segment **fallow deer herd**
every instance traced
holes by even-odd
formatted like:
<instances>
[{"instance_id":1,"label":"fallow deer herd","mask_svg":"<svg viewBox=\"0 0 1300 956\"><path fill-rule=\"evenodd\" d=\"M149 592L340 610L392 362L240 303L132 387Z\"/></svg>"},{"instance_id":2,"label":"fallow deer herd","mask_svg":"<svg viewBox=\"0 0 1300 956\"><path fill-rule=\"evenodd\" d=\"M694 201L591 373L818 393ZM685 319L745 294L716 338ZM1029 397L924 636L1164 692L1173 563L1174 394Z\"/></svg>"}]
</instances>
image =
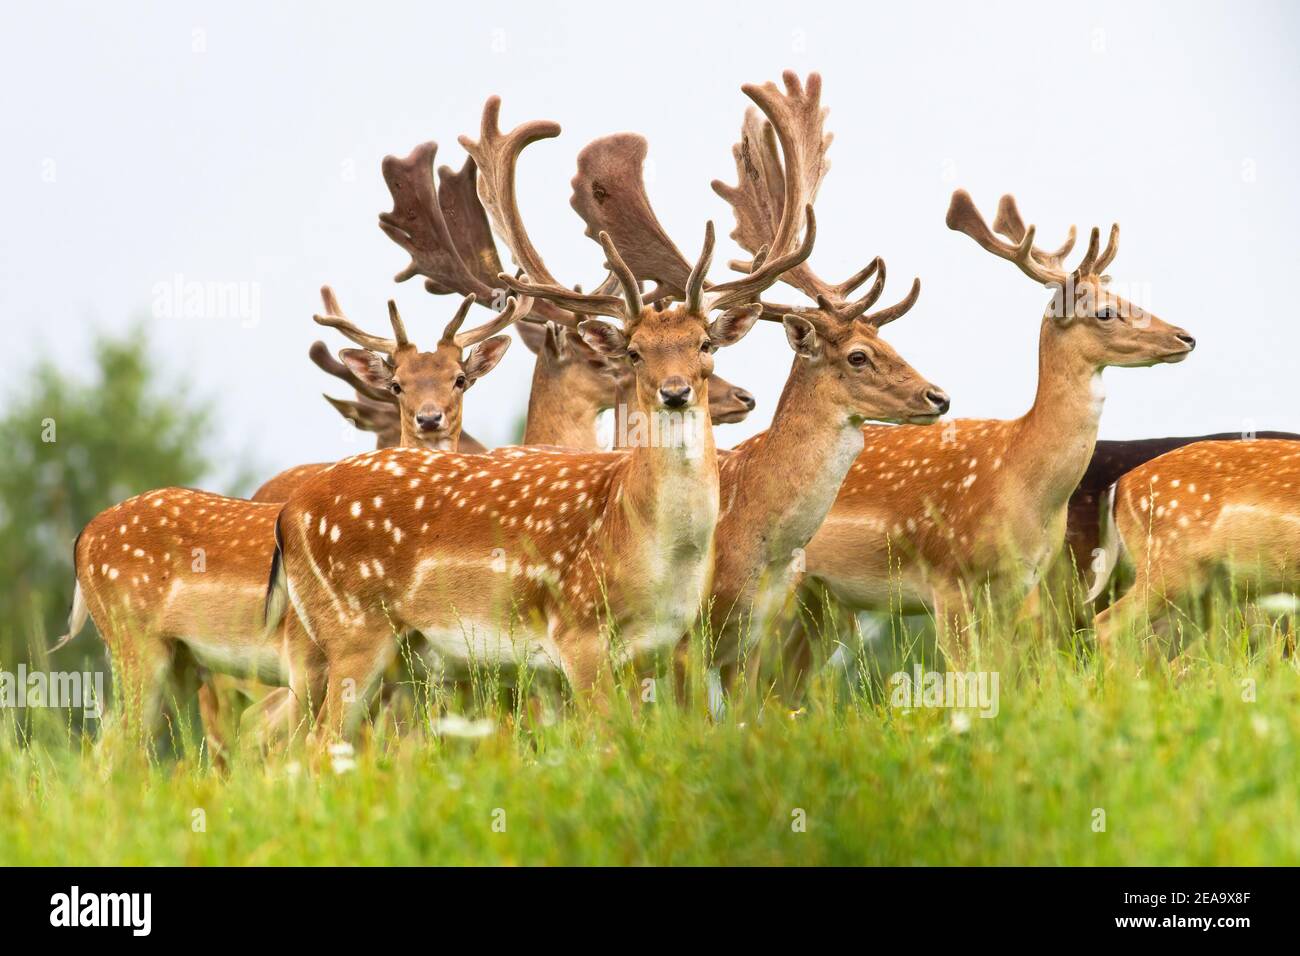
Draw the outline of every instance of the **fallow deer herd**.
<instances>
[{"instance_id":1,"label":"fallow deer herd","mask_svg":"<svg viewBox=\"0 0 1300 956\"><path fill-rule=\"evenodd\" d=\"M882 330L917 304L919 279L896 304L879 308L887 267L878 256L838 284L821 279L809 266L816 238L814 203L830 164L820 76L785 73L783 82L742 87L751 101L734 152L738 184L713 183L734 214L733 238L749 255L729 281L713 281L713 223L694 262L683 255L655 216L642 178L647 141L630 132L600 138L579 152L571 204L604 256L607 275L587 292L552 274L524 226L516 194L516 164L527 145L559 135L558 124L536 120L502 133L499 98L489 98L461 170L434 169L435 142L382 162L393 205L378 224L411 258L396 281L421 276L429 293L463 297L440 336L421 352L390 300L391 336L368 333L348 319L328 286L317 321L354 343L334 357L321 341L308 353L315 364L353 389L353 398L328 400L347 421L378 436L375 451L279 473L246 501L179 487L148 491L99 513L78 536L68 643L92 616L122 680L124 712L148 732L169 698L194 694L214 752L228 746L221 728L235 692L270 684L240 728L259 737L307 729L322 742L353 734L405 640L460 680L479 667L541 675L600 713L621 669L646 677L674 664L681 673L690 636L704 634L706 663L731 678L777 661L784 692L797 699L826 646L828 610L928 612L949 662L979 652L981 601L1028 599L1070 535L1071 584L1100 598L1122 547L1138 580L1095 624L1101 649L1204 591L1221 570L1255 591L1295 590L1300 553L1300 447L1287 436L1250 441L1164 440L1132 449L1099 485L1093 461L1102 406L1101 370L1183 361L1196 345L1191 335L1114 294L1107 272L1118 251L1119 229L1094 230L1073 267L1074 228L1059 249L1044 249L1008 194L989 227L966 191L954 192L945 223L1050 291L1040 323L1037 395L1026 414L1013 420L942 420L950 399L884 340ZM794 355L770 428L727 451L716 448L713 426L744 419L755 400L714 373L715 355L767 321L779 324ZM466 392L498 364L514 327L536 358L522 444L489 450L461 430ZM765 297L778 281L808 296L808 304L785 305ZM614 440L601 440L599 418L613 409ZM480 326L461 330L476 306L492 313ZM504 268L499 241L518 271Z\"/></svg>"}]
</instances>

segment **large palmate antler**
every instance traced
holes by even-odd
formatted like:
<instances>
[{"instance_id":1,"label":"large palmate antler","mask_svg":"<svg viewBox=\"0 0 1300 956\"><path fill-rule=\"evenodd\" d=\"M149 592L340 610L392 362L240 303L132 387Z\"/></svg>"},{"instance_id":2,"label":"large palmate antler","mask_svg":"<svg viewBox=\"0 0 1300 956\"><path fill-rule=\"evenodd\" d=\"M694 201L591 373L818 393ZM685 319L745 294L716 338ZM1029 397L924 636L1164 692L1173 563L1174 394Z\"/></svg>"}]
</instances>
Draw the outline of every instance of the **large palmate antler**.
<instances>
[{"instance_id":1,"label":"large palmate antler","mask_svg":"<svg viewBox=\"0 0 1300 956\"><path fill-rule=\"evenodd\" d=\"M394 278L399 283L420 274L424 276L426 288L436 294L474 295L485 304L493 300L493 286L486 269L499 265L490 235L475 220L474 210L464 204L464 184L474 180L473 169L462 169L461 174L444 174L444 184L450 177L453 188L440 196L434 184L433 165L438 146L433 141L418 145L405 159L387 155L382 162L383 174L393 199L394 209L379 216L380 228L411 256L411 263ZM443 202L453 211L458 229L456 239L449 228ZM483 263L481 270L472 269L466 262Z\"/></svg>"},{"instance_id":2,"label":"large palmate antler","mask_svg":"<svg viewBox=\"0 0 1300 956\"><path fill-rule=\"evenodd\" d=\"M544 285L559 285L533 245L522 223L517 205L515 183L515 169L518 157L525 147L535 141L560 135L560 126L555 122L536 120L522 124L507 134L502 134L499 127L500 96L492 96L486 102L482 116L479 141L463 135L458 140L474 160L479 168L478 195L498 235L506 245L516 265L530 276L534 282Z\"/></svg>"},{"instance_id":3,"label":"large palmate antler","mask_svg":"<svg viewBox=\"0 0 1300 956\"><path fill-rule=\"evenodd\" d=\"M732 207L737 225L731 236L747 251L756 254L764 248L782 249L792 241L791 201L812 204L830 164L825 155L833 137L823 130L827 109L820 104L821 80L817 73L810 74L805 86L792 71L783 73L784 93L772 82L741 87L759 109L749 108L743 121L740 141L733 148L739 182L733 187L715 179L713 189ZM915 304L921 288L916 279L905 299L894 305L867 315L883 291L886 274L885 263L877 256L858 272L836 285L819 278L806 263L788 271L781 279L816 301L820 314L846 322L861 319L879 327L903 315ZM765 304L764 318L778 320L788 312L807 313L807 308ZM862 298L850 302L849 296L874 274L875 282ZM733 269L752 271L754 263L732 262Z\"/></svg>"},{"instance_id":4,"label":"large palmate antler","mask_svg":"<svg viewBox=\"0 0 1300 956\"><path fill-rule=\"evenodd\" d=\"M531 282L503 275L499 279L510 288L543 299L574 315L556 319L572 328L578 315L607 315L635 321L645 300L685 296L692 270L660 226L647 200L640 174L645 152L643 139L627 134L596 141L581 153L572 204L587 221L587 234L599 241L606 255L606 265L623 290L622 298L601 290L588 295L568 288L554 277L529 237L520 217L515 188L515 171L519 154L528 144L560 134L559 124L538 120L523 123L506 134L499 129L500 97L492 96L485 104L478 141L462 135L459 141L479 166L478 194L498 234L509 250L516 265L527 273ZM815 222L809 209L807 233L800 247L770 258L746 277L709 288L700 303L713 310L752 301L785 271L807 258L815 238ZM658 284L648 296L643 296L638 280L647 276Z\"/></svg>"},{"instance_id":5,"label":"large palmate antler","mask_svg":"<svg viewBox=\"0 0 1300 956\"><path fill-rule=\"evenodd\" d=\"M566 287L555 278L533 244L522 222L518 207L515 186L516 165L520 153L529 143L558 135L561 129L557 123L538 120L525 122L504 135L499 128L500 98L494 95L485 103L478 141L462 135L458 140L479 167L478 195L497 233L524 274L516 278L502 272L497 278L509 288L528 296L547 301L558 308L550 319L571 328L576 328L579 315L604 315L618 318L630 326L639 320L643 305L640 287L607 234L600 236L607 259L607 267L618 279L624 295L614 295L599 291L588 294Z\"/></svg>"},{"instance_id":6,"label":"large palmate antler","mask_svg":"<svg viewBox=\"0 0 1300 956\"><path fill-rule=\"evenodd\" d=\"M571 204L587 224L586 235L593 238L606 231L625 253L624 257L638 279L648 279L658 284L646 298L652 301L664 298L686 298L691 266L663 230L649 203L642 173L647 140L637 134L623 133L596 139L579 153L577 175L572 179L573 193ZM815 238L815 221L810 208L796 208L791 221L799 225L799 212L806 212L804 241L796 248L776 257L755 258L754 267L744 279L704 287L708 308L717 309L754 301L762 291L797 268L809 255Z\"/></svg>"},{"instance_id":7,"label":"large palmate antler","mask_svg":"<svg viewBox=\"0 0 1300 956\"><path fill-rule=\"evenodd\" d=\"M503 270L486 212L478 197L478 167L471 155L458 172L445 165L438 169L438 187L434 181L434 161L438 146L432 141L416 147L407 158L388 156L383 160L383 174L393 199L393 211L380 214L380 229L411 255L411 263L394 278L400 282L419 274L425 277L426 290L436 294L452 293L473 297L480 305L500 307L498 274ZM547 303L533 303L526 312L537 306L536 321L561 321L565 318ZM501 321L498 330L510 323Z\"/></svg>"},{"instance_id":8,"label":"large palmate antler","mask_svg":"<svg viewBox=\"0 0 1300 956\"><path fill-rule=\"evenodd\" d=\"M1073 247L1076 235L1075 226L1071 226L1066 241L1055 251L1042 250L1034 245L1036 226L1026 226L1011 195L1004 195L1000 200L993 230L989 229L968 192L960 188L953 193L946 219L948 227L967 235L988 252L1014 263L1030 278L1042 284L1064 285L1067 281L1076 282L1083 277L1103 274L1118 252L1119 224L1112 224L1106 249L1100 252L1100 231L1096 226L1091 230L1088 247L1083 258L1071 273L1066 271L1063 261ZM1011 241L999 239L994 230Z\"/></svg>"},{"instance_id":9,"label":"large palmate antler","mask_svg":"<svg viewBox=\"0 0 1300 956\"><path fill-rule=\"evenodd\" d=\"M648 144L644 137L631 133L620 133L594 140L578 154L577 172L571 182L573 192L570 203L586 224L585 235L598 242L601 231L607 233L622 253L625 261L637 277L654 281L658 285L646 298L650 301L683 295L692 266L667 235L656 216L647 196L643 173Z\"/></svg>"}]
</instances>

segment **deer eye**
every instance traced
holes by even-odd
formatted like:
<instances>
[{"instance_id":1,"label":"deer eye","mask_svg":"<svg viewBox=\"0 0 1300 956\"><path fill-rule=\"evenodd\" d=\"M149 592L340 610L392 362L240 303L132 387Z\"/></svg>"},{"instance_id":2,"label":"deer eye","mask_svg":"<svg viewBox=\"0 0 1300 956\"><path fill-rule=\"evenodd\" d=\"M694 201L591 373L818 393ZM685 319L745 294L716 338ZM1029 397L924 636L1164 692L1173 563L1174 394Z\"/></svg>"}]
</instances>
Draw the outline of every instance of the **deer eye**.
<instances>
[{"instance_id":1,"label":"deer eye","mask_svg":"<svg viewBox=\"0 0 1300 956\"><path fill-rule=\"evenodd\" d=\"M402 392L402 387L398 382L392 381L388 386L391 393L395 395L400 395Z\"/></svg>"},{"instance_id":2,"label":"deer eye","mask_svg":"<svg viewBox=\"0 0 1300 956\"><path fill-rule=\"evenodd\" d=\"M457 376L457 378L454 384L456 388L462 389L466 387L467 381L466 376L463 374Z\"/></svg>"},{"instance_id":3,"label":"deer eye","mask_svg":"<svg viewBox=\"0 0 1300 956\"><path fill-rule=\"evenodd\" d=\"M1105 321L1109 321L1118 318L1119 316L1117 312L1109 307L1104 307L1096 312L1095 316L1098 320Z\"/></svg>"},{"instance_id":4,"label":"deer eye","mask_svg":"<svg viewBox=\"0 0 1300 956\"><path fill-rule=\"evenodd\" d=\"M861 368L871 365L870 359L866 352L859 349L848 353L847 360L852 367Z\"/></svg>"}]
</instances>

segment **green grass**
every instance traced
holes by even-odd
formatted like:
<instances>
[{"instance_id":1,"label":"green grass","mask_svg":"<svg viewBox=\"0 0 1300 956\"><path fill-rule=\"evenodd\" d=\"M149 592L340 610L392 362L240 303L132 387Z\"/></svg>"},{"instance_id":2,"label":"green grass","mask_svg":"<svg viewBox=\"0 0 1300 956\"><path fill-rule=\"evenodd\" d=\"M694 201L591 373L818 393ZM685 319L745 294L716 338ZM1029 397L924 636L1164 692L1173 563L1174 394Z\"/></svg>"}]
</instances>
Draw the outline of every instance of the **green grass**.
<instances>
[{"instance_id":1,"label":"green grass","mask_svg":"<svg viewBox=\"0 0 1300 956\"><path fill-rule=\"evenodd\" d=\"M1300 672L1273 639L1250 643L1234 632L1194 643L1175 666L1131 652L1106 669L1085 650L1061 648L1023 632L986 642L984 667L1000 674L1000 711L991 719L934 709L904 711L846 681L822 680L802 714L740 700L720 722L700 710L653 704L635 715L625 706L604 722L575 717L531 732L504 718L495 733L478 740L376 733L358 748L353 767L335 772L328 757L240 755L226 778L208 768L198 747L182 746L180 755L149 759L100 747L71 732L59 712L0 712L0 864L505 864L1300 864ZM798 809L807 817L802 833L794 825ZM1105 832L1096 832L1097 810L1104 811Z\"/></svg>"}]
</instances>

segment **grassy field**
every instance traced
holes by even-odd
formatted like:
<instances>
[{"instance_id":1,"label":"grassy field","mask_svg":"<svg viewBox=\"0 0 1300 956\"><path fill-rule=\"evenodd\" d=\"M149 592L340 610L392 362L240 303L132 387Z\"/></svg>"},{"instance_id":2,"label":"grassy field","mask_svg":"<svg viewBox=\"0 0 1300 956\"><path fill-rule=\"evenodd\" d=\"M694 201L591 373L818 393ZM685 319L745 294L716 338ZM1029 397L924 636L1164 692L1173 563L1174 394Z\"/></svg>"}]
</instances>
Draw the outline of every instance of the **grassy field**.
<instances>
[{"instance_id":1,"label":"grassy field","mask_svg":"<svg viewBox=\"0 0 1300 956\"><path fill-rule=\"evenodd\" d=\"M0 864L506 864L1300 864L1300 672L1275 639L1251 642L1229 627L1189 646L1176 665L1126 652L1107 668L1082 648L1064 648L1025 631L987 642L981 666L999 676L998 713L989 719L967 710L891 707L890 694L841 676L821 679L802 712L741 698L720 721L698 708L653 703L634 715L626 705L602 723L576 717L529 731L506 715L483 737L374 733L350 756L239 756L227 777L212 771L182 726L179 754L150 759L100 746L72 732L61 711L0 711ZM875 644L874 667L886 675L899 665L898 641L887 637Z\"/></svg>"}]
</instances>

